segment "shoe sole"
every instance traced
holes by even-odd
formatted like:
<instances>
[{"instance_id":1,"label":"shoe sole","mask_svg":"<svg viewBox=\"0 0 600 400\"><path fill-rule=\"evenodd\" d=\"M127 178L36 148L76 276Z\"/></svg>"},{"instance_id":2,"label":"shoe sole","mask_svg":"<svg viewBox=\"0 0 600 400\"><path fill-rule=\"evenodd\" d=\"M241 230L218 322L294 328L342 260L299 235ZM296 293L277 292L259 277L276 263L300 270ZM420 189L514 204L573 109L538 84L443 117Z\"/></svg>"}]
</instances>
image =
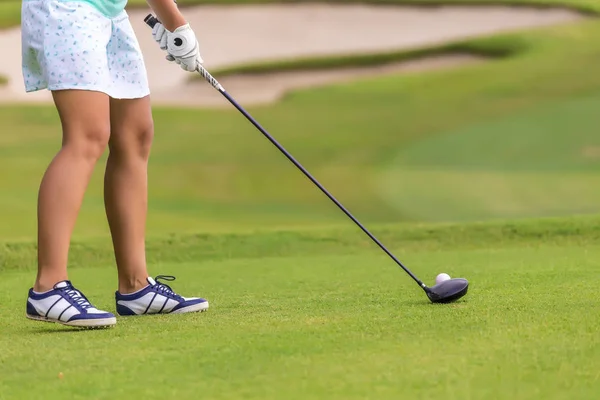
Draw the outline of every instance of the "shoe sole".
<instances>
[{"instance_id":1,"label":"shoe sole","mask_svg":"<svg viewBox=\"0 0 600 400\"><path fill-rule=\"evenodd\" d=\"M155 315L178 314L188 313L201 312L206 312L209 307L208 301L205 302L186 307L179 309L175 311L159 313L148 313L144 314L126 315L119 314L120 316L127 317L131 317L149 315Z\"/></svg>"},{"instance_id":2,"label":"shoe sole","mask_svg":"<svg viewBox=\"0 0 600 400\"><path fill-rule=\"evenodd\" d=\"M93 319L87 320L78 320L70 321L66 322L47 318L48 317L37 316L26 314L27 318L32 320L51 323L58 323L63 325L72 327L91 328L104 328L111 327L117 324L116 317L114 318Z\"/></svg>"}]
</instances>

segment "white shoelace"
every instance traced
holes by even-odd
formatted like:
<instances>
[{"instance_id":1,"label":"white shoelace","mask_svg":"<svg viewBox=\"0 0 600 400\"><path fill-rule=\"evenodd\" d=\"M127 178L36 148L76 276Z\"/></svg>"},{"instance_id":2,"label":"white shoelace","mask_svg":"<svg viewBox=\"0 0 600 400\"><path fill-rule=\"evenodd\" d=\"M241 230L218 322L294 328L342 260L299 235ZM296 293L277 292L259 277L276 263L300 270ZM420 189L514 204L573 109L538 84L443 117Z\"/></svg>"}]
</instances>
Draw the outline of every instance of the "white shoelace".
<instances>
[{"instance_id":1,"label":"white shoelace","mask_svg":"<svg viewBox=\"0 0 600 400\"><path fill-rule=\"evenodd\" d=\"M72 289L66 289L65 291L70 298L79 306L84 309L90 308L94 308L93 307L89 302L80 292L75 289L70 288Z\"/></svg>"}]
</instances>

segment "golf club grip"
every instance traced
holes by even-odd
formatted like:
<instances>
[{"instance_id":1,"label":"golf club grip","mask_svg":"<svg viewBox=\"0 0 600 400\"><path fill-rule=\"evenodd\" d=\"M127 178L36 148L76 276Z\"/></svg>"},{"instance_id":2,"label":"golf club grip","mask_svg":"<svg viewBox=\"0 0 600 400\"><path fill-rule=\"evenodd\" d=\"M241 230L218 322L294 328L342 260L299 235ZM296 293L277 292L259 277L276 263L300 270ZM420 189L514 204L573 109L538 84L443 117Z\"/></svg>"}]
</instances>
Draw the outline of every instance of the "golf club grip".
<instances>
[{"instance_id":1,"label":"golf club grip","mask_svg":"<svg viewBox=\"0 0 600 400\"><path fill-rule=\"evenodd\" d=\"M159 22L157 18L155 18L152 14L148 14L144 20L145 23L152 28L154 28L157 23Z\"/></svg>"},{"instance_id":2,"label":"golf club grip","mask_svg":"<svg viewBox=\"0 0 600 400\"><path fill-rule=\"evenodd\" d=\"M200 63L197 68L197 72L199 72L209 84L219 91L223 93L224 89L223 87ZM149 27L154 28L156 24L160 22L158 19L151 14L148 14L144 20L144 21Z\"/></svg>"}]
</instances>

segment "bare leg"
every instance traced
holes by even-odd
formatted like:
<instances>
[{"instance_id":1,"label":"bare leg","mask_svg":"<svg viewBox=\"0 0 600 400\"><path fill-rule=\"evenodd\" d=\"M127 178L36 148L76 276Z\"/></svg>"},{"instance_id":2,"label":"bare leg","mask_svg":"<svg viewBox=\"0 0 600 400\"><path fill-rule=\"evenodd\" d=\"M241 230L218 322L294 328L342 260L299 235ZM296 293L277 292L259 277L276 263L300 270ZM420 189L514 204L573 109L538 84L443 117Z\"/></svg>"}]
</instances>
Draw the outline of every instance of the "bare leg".
<instances>
[{"instance_id":1,"label":"bare leg","mask_svg":"<svg viewBox=\"0 0 600 400\"><path fill-rule=\"evenodd\" d=\"M148 276L145 252L145 237L147 206L147 167L153 135L153 123L149 96L143 99L127 100L110 100L111 115L111 129L112 133L109 144L110 151L105 174L105 206L112 237L118 271L118 292L125 294L134 292L146 286Z\"/></svg>"},{"instance_id":2,"label":"bare leg","mask_svg":"<svg viewBox=\"0 0 600 400\"><path fill-rule=\"evenodd\" d=\"M60 116L63 129L62 148L54 158L46 171L40 186L38 204L38 273L33 290L40 292L50 290L57 282L67 279L67 263L71 237L87 186L95 165L105 149L110 136L109 99L105 94L95 92L69 90L53 92L53 97Z\"/></svg>"}]
</instances>

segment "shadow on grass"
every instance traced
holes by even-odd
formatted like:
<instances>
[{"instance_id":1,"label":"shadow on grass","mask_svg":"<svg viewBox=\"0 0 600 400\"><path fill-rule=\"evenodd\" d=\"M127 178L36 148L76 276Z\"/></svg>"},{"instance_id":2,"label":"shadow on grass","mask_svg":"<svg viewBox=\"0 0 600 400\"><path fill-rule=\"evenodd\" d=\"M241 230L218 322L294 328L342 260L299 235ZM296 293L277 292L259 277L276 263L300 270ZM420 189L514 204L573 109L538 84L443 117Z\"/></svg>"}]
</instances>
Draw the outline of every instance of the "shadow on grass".
<instances>
[{"instance_id":1,"label":"shadow on grass","mask_svg":"<svg viewBox=\"0 0 600 400\"><path fill-rule=\"evenodd\" d=\"M28 334L40 334L63 333L78 333L85 332L89 333L92 332L111 331L112 327L102 328L88 328L65 326L60 325L56 325L53 327L37 327L39 328L32 327L28 329Z\"/></svg>"},{"instance_id":2,"label":"shadow on grass","mask_svg":"<svg viewBox=\"0 0 600 400\"><path fill-rule=\"evenodd\" d=\"M399 306L403 307L405 306L417 308L429 306L436 307L459 308L463 308L468 305L469 301L465 299L462 299L452 303L442 304L444 303L432 303L425 298L420 300L416 299L408 300L400 302Z\"/></svg>"}]
</instances>

